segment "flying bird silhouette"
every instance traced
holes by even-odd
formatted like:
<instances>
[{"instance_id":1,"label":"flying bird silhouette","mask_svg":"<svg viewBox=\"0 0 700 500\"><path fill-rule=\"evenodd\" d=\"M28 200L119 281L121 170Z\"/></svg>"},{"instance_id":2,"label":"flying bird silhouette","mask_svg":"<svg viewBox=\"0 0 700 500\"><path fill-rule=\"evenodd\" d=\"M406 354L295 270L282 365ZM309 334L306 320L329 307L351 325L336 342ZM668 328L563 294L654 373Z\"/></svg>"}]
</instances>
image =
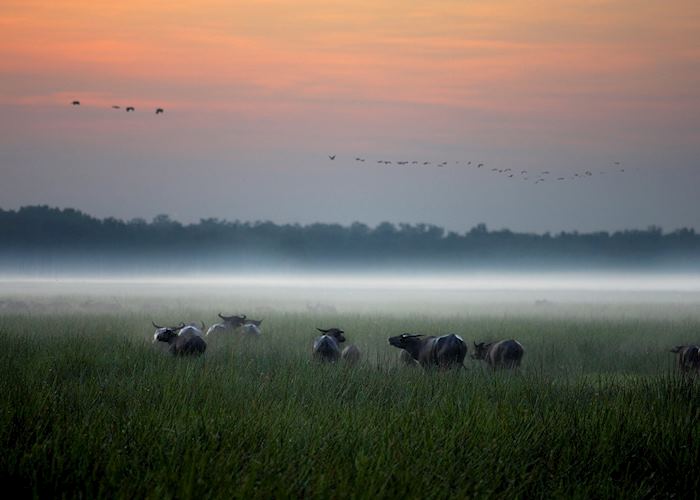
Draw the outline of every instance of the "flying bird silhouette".
<instances>
[{"instance_id":1,"label":"flying bird silhouette","mask_svg":"<svg viewBox=\"0 0 700 500\"><path fill-rule=\"evenodd\" d=\"M164 113L164 112L163 108L157 108L155 112L155 114L160 114Z\"/></svg>"},{"instance_id":2,"label":"flying bird silhouette","mask_svg":"<svg viewBox=\"0 0 700 500\"><path fill-rule=\"evenodd\" d=\"M131 112L135 111L135 108L130 106L126 108L126 112Z\"/></svg>"},{"instance_id":3,"label":"flying bird silhouette","mask_svg":"<svg viewBox=\"0 0 700 500\"><path fill-rule=\"evenodd\" d=\"M118 105L114 105L113 104L112 109L120 109L120 106Z\"/></svg>"},{"instance_id":4,"label":"flying bird silhouette","mask_svg":"<svg viewBox=\"0 0 700 500\"><path fill-rule=\"evenodd\" d=\"M78 106L80 105L80 101L76 100L75 100L71 102L73 106Z\"/></svg>"},{"instance_id":5,"label":"flying bird silhouette","mask_svg":"<svg viewBox=\"0 0 700 500\"><path fill-rule=\"evenodd\" d=\"M336 157L336 155L330 155L328 156L330 160L334 160Z\"/></svg>"}]
</instances>

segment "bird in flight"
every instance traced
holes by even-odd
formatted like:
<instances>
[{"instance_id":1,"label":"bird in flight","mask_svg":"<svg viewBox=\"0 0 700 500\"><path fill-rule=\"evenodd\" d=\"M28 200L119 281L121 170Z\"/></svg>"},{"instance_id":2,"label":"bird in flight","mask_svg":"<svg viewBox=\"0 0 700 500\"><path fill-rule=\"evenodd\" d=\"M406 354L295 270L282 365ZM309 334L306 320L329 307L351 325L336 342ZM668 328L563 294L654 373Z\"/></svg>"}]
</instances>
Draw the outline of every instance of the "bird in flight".
<instances>
[{"instance_id":1,"label":"bird in flight","mask_svg":"<svg viewBox=\"0 0 700 500\"><path fill-rule=\"evenodd\" d=\"M80 105L80 101L76 100L75 100L71 102L73 106L78 106Z\"/></svg>"},{"instance_id":2,"label":"bird in flight","mask_svg":"<svg viewBox=\"0 0 700 500\"><path fill-rule=\"evenodd\" d=\"M120 109L120 106L118 105L113 105L112 108L115 109Z\"/></svg>"},{"instance_id":3,"label":"bird in flight","mask_svg":"<svg viewBox=\"0 0 700 500\"><path fill-rule=\"evenodd\" d=\"M164 113L164 112L163 108L157 108L155 112L155 114L160 114Z\"/></svg>"},{"instance_id":4,"label":"bird in flight","mask_svg":"<svg viewBox=\"0 0 700 500\"><path fill-rule=\"evenodd\" d=\"M130 106L128 107L126 107L126 112L131 112L135 111L135 108Z\"/></svg>"},{"instance_id":5,"label":"bird in flight","mask_svg":"<svg viewBox=\"0 0 700 500\"><path fill-rule=\"evenodd\" d=\"M336 157L336 155L330 155L328 156L330 160L334 160Z\"/></svg>"}]
</instances>

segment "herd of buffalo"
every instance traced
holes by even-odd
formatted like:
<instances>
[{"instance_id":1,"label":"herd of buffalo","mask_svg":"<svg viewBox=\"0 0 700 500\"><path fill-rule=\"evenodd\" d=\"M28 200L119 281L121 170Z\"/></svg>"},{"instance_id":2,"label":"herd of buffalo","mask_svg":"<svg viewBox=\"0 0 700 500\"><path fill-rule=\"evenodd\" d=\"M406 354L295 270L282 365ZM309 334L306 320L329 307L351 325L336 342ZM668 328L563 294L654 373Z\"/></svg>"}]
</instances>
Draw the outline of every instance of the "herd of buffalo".
<instances>
[{"instance_id":1,"label":"herd of buffalo","mask_svg":"<svg viewBox=\"0 0 700 500\"><path fill-rule=\"evenodd\" d=\"M468 350L465 342L459 335L453 334L438 336L405 333L388 338L389 344L401 350L400 360L407 365L445 368L462 367ZM200 355L205 352L207 344L205 338L214 333L239 331L249 336L261 336L261 320L252 320L243 315L224 316L220 313L221 322L214 324L206 330L205 324L181 323L176 326L163 326L153 323L156 329L153 342L166 342L169 346L169 351L174 355ZM341 349L341 345L346 341L345 332L340 328L316 329L322 334L315 339L312 348L312 359L324 362L336 362L341 360L349 364L356 364L362 356L358 346L348 345ZM483 360L492 368L518 368L525 352L520 342L511 339L494 342L474 342L472 359ZM700 372L700 347L696 345L679 345L670 350L678 355L678 365L681 372L685 374Z\"/></svg>"}]
</instances>

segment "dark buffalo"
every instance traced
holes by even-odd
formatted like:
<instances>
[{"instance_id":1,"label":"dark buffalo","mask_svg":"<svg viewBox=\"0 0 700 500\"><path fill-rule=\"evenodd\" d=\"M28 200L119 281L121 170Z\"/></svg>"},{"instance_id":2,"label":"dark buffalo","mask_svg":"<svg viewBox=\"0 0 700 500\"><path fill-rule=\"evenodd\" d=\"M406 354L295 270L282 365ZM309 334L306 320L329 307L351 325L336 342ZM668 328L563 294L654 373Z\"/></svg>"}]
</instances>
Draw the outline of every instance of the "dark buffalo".
<instances>
[{"instance_id":1,"label":"dark buffalo","mask_svg":"<svg viewBox=\"0 0 700 500\"><path fill-rule=\"evenodd\" d=\"M174 328L164 327L160 327L156 333L154 338L154 342L158 341L168 343L170 352L175 356L192 355L200 355L204 353L206 349L206 343L200 333L196 333L191 329L183 325Z\"/></svg>"},{"instance_id":2,"label":"dark buffalo","mask_svg":"<svg viewBox=\"0 0 700 500\"><path fill-rule=\"evenodd\" d=\"M437 366L443 368L447 368L456 366L461 367L467 352L467 347L463 340L460 336L453 334L444 335L439 337L405 333L400 335L389 338L389 343L393 346L404 350L408 352L410 356L424 367L433 366Z\"/></svg>"},{"instance_id":3,"label":"dark buffalo","mask_svg":"<svg viewBox=\"0 0 700 500\"><path fill-rule=\"evenodd\" d=\"M693 372L700 373L700 347L696 345L679 345L670 350L678 355L678 366L682 374L689 374Z\"/></svg>"},{"instance_id":4,"label":"dark buffalo","mask_svg":"<svg viewBox=\"0 0 700 500\"><path fill-rule=\"evenodd\" d=\"M316 338L313 345L312 354L313 358L320 361L336 362L341 356L340 344L346 340L343 334L345 333L343 330L336 328L327 329L325 330L318 328L316 329L324 334Z\"/></svg>"},{"instance_id":5,"label":"dark buffalo","mask_svg":"<svg viewBox=\"0 0 700 500\"><path fill-rule=\"evenodd\" d=\"M517 340L505 340L489 343L474 343L474 352L471 358L479 360L485 360L490 367L494 369L505 368L516 368L520 366L524 351L522 346Z\"/></svg>"}]
</instances>

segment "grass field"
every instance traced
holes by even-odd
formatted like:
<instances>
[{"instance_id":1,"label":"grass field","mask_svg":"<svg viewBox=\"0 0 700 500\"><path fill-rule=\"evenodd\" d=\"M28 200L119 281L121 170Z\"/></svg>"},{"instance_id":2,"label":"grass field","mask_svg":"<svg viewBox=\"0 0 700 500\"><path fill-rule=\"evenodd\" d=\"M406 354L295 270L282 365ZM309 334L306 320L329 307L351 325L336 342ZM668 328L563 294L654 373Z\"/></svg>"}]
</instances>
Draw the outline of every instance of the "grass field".
<instances>
[{"instance_id":1,"label":"grass field","mask_svg":"<svg viewBox=\"0 0 700 500\"><path fill-rule=\"evenodd\" d=\"M401 497L424 498L465 497L690 498L700 496L700 384L676 377L670 345L700 340L700 312L693 301L628 304L568 304L541 308L523 303L494 306L468 304L432 314L424 301L385 312L339 304L336 312L313 313L292 305L271 309L250 298L245 313L264 316L263 338L220 337L209 340L206 355L198 359L174 359L152 344L150 321L204 320L210 324L229 301L225 298L172 301L121 294L96 300L78 296L4 296L0 319L0 472L4 488L19 487L26 496L187 498L196 497ZM523 342L526 352L520 373L492 373L471 359L463 370L436 372L399 366L398 351L387 345L387 337L406 331L429 333L457 332L469 341L513 337ZM345 328L349 340L361 348L365 359L358 367L316 365L309 358L315 326Z\"/></svg>"}]
</instances>

